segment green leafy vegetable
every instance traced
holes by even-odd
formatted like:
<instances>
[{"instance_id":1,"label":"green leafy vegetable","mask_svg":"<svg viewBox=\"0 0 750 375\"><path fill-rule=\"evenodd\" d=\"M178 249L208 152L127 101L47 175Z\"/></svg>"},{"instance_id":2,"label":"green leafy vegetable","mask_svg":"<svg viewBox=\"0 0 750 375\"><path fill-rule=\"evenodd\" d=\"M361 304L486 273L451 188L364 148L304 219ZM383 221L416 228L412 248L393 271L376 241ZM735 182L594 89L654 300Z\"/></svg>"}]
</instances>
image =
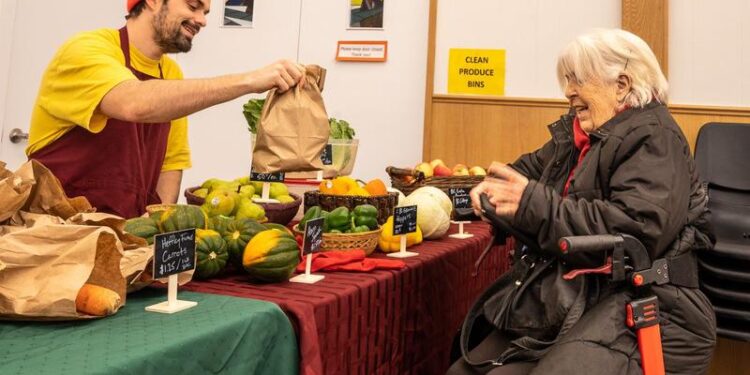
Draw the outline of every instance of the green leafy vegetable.
<instances>
[{"instance_id":1,"label":"green leafy vegetable","mask_svg":"<svg viewBox=\"0 0 750 375\"><path fill-rule=\"evenodd\" d=\"M265 101L265 99L251 99L243 105L243 113L245 117L247 122L248 130L253 134L257 134L257 128Z\"/></svg>"},{"instance_id":2,"label":"green leafy vegetable","mask_svg":"<svg viewBox=\"0 0 750 375\"><path fill-rule=\"evenodd\" d=\"M243 114L246 120L248 130L253 134L257 134L258 127L265 99L251 99L243 105ZM330 139L346 139L350 140L354 138L355 134L355 130L351 127L347 121L330 118L329 120L330 134Z\"/></svg>"},{"instance_id":3,"label":"green leafy vegetable","mask_svg":"<svg viewBox=\"0 0 750 375\"><path fill-rule=\"evenodd\" d=\"M330 134L330 139L353 139L355 135L355 129L351 128L348 122L344 120L338 120L334 118L329 118Z\"/></svg>"}]
</instances>

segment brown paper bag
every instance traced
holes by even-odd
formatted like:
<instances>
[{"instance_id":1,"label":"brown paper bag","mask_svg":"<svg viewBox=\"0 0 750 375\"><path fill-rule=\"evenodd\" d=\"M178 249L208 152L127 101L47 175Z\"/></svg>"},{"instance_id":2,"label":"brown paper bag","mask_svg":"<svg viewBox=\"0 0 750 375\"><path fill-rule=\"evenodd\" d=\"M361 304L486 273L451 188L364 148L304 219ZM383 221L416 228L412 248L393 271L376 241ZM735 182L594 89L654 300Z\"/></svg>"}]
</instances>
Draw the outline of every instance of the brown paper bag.
<instances>
[{"instance_id":1,"label":"brown paper bag","mask_svg":"<svg viewBox=\"0 0 750 375\"><path fill-rule=\"evenodd\" d=\"M98 285L114 291L125 301L126 286L120 270L120 261L122 257L122 247L114 231L110 228L67 224L60 225L44 224L13 232L0 237L0 262L5 263L5 269L0 272L0 317L8 319L27 319L62 320L88 318L76 312L75 299L84 282Z\"/></svg>"},{"instance_id":2,"label":"brown paper bag","mask_svg":"<svg viewBox=\"0 0 750 375\"><path fill-rule=\"evenodd\" d=\"M126 288L128 292L139 289L152 283L150 265L154 250L142 239L124 232L125 219L114 215L94 212L84 197L67 198L57 178L42 164L31 160L14 173L4 168L5 164L0 162L0 219L9 225L0 225L0 319L66 320L92 318L76 312L75 301L78 291L84 283L99 285L116 292L124 305ZM181 285L190 281L193 272L183 272L178 278Z\"/></svg>"},{"instance_id":3,"label":"brown paper bag","mask_svg":"<svg viewBox=\"0 0 750 375\"><path fill-rule=\"evenodd\" d=\"M68 198L65 194L60 182L51 172L39 162L33 160L24 164L14 173L7 170L4 163L0 162L0 224L10 218L20 210L33 213L48 214L66 219L80 212L90 212L95 211L84 197Z\"/></svg>"},{"instance_id":4,"label":"brown paper bag","mask_svg":"<svg viewBox=\"0 0 750 375\"><path fill-rule=\"evenodd\" d=\"M87 214L91 207L85 198L67 199L59 182L51 172L37 161L26 162L17 172L7 171L4 163L0 163L0 220L11 225L0 226L0 261L3 265L0 275L0 317L7 319L30 319L53 320L83 319L90 317L76 312L75 300L79 290L86 283L98 285L116 292L123 304L125 300L126 281L121 271L121 264L124 248L136 248L146 242L135 243L122 233L123 219L107 214Z\"/></svg>"},{"instance_id":5,"label":"brown paper bag","mask_svg":"<svg viewBox=\"0 0 750 375\"><path fill-rule=\"evenodd\" d=\"M320 157L329 137L328 117L321 94L325 79L325 69L315 65L305 66L306 72L304 89L297 86L283 93L279 93L274 88L269 92L262 111L252 158L252 170L261 173L269 173L293 171L310 171L324 169Z\"/></svg>"},{"instance_id":6,"label":"brown paper bag","mask_svg":"<svg viewBox=\"0 0 750 375\"><path fill-rule=\"evenodd\" d=\"M0 162L0 223L4 222L13 216L26 202L29 196L34 183L33 176L24 178L5 169L5 163Z\"/></svg>"}]
</instances>

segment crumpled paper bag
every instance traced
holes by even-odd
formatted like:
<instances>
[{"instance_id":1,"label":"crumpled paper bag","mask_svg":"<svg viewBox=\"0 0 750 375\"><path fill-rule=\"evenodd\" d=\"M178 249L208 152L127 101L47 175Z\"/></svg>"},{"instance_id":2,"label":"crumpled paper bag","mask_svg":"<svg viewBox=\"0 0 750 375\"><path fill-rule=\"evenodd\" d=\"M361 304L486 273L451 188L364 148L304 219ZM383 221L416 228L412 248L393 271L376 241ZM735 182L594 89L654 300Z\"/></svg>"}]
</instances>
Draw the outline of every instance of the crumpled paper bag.
<instances>
[{"instance_id":1,"label":"crumpled paper bag","mask_svg":"<svg viewBox=\"0 0 750 375\"><path fill-rule=\"evenodd\" d=\"M144 240L122 232L124 219L108 214L95 213L84 197L67 198L59 182L49 170L35 160L26 163L15 172L8 171L0 161L0 265L0 318L13 319L65 320L91 318L76 312L75 297L85 282L111 289L119 294L124 305L127 285L138 278L153 254Z\"/></svg>"}]
</instances>

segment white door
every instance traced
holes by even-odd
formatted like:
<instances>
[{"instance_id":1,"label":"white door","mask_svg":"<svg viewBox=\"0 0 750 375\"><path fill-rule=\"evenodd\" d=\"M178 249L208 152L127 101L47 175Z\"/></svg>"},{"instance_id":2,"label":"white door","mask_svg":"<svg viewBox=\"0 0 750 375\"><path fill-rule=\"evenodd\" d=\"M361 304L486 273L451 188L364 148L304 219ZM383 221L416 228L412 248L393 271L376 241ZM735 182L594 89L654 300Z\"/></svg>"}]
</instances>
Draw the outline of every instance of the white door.
<instances>
[{"instance_id":1,"label":"white door","mask_svg":"<svg viewBox=\"0 0 750 375\"><path fill-rule=\"evenodd\" d=\"M102 1L80 0L56 1L38 1L0 0L0 127L2 131L0 142L0 159L8 164L8 169L14 170L27 160L24 151L27 144L25 139L17 137L18 143L11 142L10 136L13 129L18 129L22 133L28 133L30 117L42 74L53 55L63 42L78 32L103 27L117 28L124 24L125 9L123 1Z\"/></svg>"},{"instance_id":2,"label":"white door","mask_svg":"<svg viewBox=\"0 0 750 375\"><path fill-rule=\"evenodd\" d=\"M8 163L10 169L13 170L18 166L23 158L22 146L10 143L9 137L12 127L5 128L7 113L7 100L9 84L10 65L11 57L14 24L17 0L0 0L0 138L0 160ZM24 143L20 137L13 137L16 139Z\"/></svg>"}]
</instances>

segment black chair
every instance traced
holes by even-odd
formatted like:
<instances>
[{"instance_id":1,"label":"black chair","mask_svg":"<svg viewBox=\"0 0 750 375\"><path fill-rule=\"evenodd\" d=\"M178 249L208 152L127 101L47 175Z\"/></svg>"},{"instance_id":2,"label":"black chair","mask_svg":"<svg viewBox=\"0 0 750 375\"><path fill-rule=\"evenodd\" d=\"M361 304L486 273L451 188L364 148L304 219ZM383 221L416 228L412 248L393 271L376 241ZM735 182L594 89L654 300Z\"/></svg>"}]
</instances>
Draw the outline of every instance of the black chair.
<instances>
[{"instance_id":1,"label":"black chair","mask_svg":"<svg viewBox=\"0 0 750 375\"><path fill-rule=\"evenodd\" d=\"M711 211L711 220L717 241L713 251L699 253L699 269L702 289L714 306L717 319L717 335L727 338L750 342L750 124L720 123L706 123L699 131L695 153L695 158L700 176L707 185L709 197L708 205Z\"/></svg>"}]
</instances>

